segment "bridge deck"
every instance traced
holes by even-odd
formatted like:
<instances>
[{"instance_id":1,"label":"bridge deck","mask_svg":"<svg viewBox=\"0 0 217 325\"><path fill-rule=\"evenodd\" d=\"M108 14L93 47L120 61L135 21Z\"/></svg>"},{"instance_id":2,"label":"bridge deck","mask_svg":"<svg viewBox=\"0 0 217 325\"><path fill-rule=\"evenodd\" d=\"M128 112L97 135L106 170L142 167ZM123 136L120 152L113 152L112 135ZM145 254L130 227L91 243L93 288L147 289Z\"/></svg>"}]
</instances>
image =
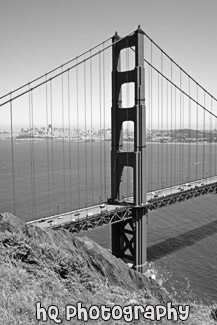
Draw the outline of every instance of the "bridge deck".
<instances>
[{"instance_id":1,"label":"bridge deck","mask_svg":"<svg viewBox=\"0 0 217 325\"><path fill-rule=\"evenodd\" d=\"M41 227L42 228L49 228L51 227L56 229L62 227L67 228L73 232L79 232L79 231L97 227L106 224L116 222L132 217L131 212L133 204L132 197L131 197L123 199L124 200L115 204L104 203L93 206L47 217L32 221L27 222L27 224ZM164 188L153 192L148 192L146 205L149 211L151 210L170 205L201 195L209 193L217 193L217 176L195 181L171 187Z\"/></svg>"},{"instance_id":2,"label":"bridge deck","mask_svg":"<svg viewBox=\"0 0 217 325\"><path fill-rule=\"evenodd\" d=\"M92 218L96 218L96 216L100 216L102 217L107 216L107 215L111 217L116 213L122 212L127 210L127 206L119 205L121 204L114 205L103 203L104 204L100 204L93 206L72 211L65 213L54 215L49 217L43 218L36 220L27 222L27 224L32 225L36 225L42 228L55 227L66 225L68 225L72 223L81 222L85 220L91 220Z\"/></svg>"}]
</instances>

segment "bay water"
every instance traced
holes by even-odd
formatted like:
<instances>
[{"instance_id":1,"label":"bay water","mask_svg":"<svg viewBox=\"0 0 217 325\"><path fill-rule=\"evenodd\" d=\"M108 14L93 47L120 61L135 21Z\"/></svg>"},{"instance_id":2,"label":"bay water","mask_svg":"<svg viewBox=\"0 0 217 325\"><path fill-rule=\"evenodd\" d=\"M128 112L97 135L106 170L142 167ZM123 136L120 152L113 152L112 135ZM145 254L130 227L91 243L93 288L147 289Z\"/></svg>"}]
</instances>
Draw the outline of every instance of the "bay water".
<instances>
[{"instance_id":1,"label":"bay water","mask_svg":"<svg viewBox=\"0 0 217 325\"><path fill-rule=\"evenodd\" d=\"M31 220L58 213L96 204L106 200L110 195L110 142L72 142L57 140L13 141L13 151L10 139L0 140L0 212L10 211L25 221ZM217 290L215 286L217 282L217 205L216 194L209 194L168 207L149 212L148 223L148 260L153 263L153 267L159 282L180 301L188 301L208 304L217 303ZM206 182L206 178L216 174L216 144L202 144L197 146L193 144L155 144L151 146L147 145L146 169L147 175L146 191L154 191L160 188L182 183L198 178ZM110 225L79 234L90 237L106 248L110 248ZM132 195L132 172L128 169L124 176L122 190L123 196ZM132 150L132 144L126 143L125 147ZM12 165L12 153L14 159Z\"/></svg>"}]
</instances>

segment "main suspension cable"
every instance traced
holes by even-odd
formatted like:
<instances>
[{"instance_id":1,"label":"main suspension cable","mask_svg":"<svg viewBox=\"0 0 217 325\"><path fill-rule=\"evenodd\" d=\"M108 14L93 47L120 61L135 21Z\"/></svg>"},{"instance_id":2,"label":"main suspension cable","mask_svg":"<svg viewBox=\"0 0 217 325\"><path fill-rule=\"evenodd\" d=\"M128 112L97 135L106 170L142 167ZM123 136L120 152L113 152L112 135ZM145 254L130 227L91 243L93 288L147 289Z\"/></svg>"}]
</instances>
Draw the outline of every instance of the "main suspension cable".
<instances>
[{"instance_id":1,"label":"main suspension cable","mask_svg":"<svg viewBox=\"0 0 217 325\"><path fill-rule=\"evenodd\" d=\"M77 61L78 57L75 58L76 62L74 65L62 71L51 77L45 81L44 81L25 91L24 91L18 95L0 104L0 107L22 96L30 91L31 91L41 86L47 82L56 78L68 72L68 70L74 69L75 68L79 65L81 65L85 61L89 60L94 57L113 46L115 44L121 41L123 39L120 39L105 47L103 48L105 49L100 50L97 52L79 62ZM123 38L126 38L132 34L132 33L128 35ZM26 85L29 85L33 82L31 82ZM61 65L60 68L64 66L62 65ZM87 53L89 51L88 49ZM5 97L4 95L3 97Z\"/></svg>"},{"instance_id":2,"label":"main suspension cable","mask_svg":"<svg viewBox=\"0 0 217 325\"><path fill-rule=\"evenodd\" d=\"M98 44L92 48L71 59L63 64L57 67L42 75L32 80L32 81L25 84L17 88L11 92L8 93L0 97L0 100L22 89L23 88L27 87L30 83L33 83L39 80L56 71L60 69L66 65L67 65L72 62L87 54L88 52L92 51L98 47L100 47L102 44L107 42L113 38L111 36L104 41Z\"/></svg>"},{"instance_id":3,"label":"main suspension cable","mask_svg":"<svg viewBox=\"0 0 217 325\"><path fill-rule=\"evenodd\" d=\"M189 78L204 91L207 95L211 96L212 99L216 101L217 101L217 99L212 95L203 87L192 77L182 68L181 67L181 66L174 61L163 49L158 45L143 31L143 34L157 47L160 51L162 53L170 60L172 61L174 65L175 65Z\"/></svg>"}]
</instances>

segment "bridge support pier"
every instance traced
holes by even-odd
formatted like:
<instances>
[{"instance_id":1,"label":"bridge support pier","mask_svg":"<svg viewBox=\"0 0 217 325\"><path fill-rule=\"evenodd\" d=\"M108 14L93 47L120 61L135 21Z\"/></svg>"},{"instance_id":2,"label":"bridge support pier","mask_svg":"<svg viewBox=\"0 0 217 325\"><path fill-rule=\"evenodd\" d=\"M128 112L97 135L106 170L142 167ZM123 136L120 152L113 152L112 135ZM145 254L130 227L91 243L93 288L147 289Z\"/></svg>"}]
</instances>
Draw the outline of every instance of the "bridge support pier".
<instances>
[{"instance_id":1,"label":"bridge support pier","mask_svg":"<svg viewBox=\"0 0 217 325\"><path fill-rule=\"evenodd\" d=\"M144 206L137 207L133 207L132 213L134 218L123 221L111 224L112 234L112 252L115 256L133 264L133 268L139 272L144 273L147 269L147 249L146 245L147 241L147 208Z\"/></svg>"},{"instance_id":2,"label":"bridge support pier","mask_svg":"<svg viewBox=\"0 0 217 325\"><path fill-rule=\"evenodd\" d=\"M130 166L133 170L133 191L132 218L118 223L112 224L112 252L115 256L132 261L134 268L140 272L144 272L146 268L147 232L146 215L147 217L146 200L145 156L146 146L146 124L144 78L145 80L144 62L144 37L143 32L139 27L133 34L121 39L116 33L113 39L113 60L112 83L112 108L111 112L112 128L111 168L111 202L114 204L120 200L120 185L124 168ZM123 123L127 121L132 121L134 125L134 151L123 151L123 141L122 137L123 131ZM126 72L121 70L121 50L135 47L135 68ZM131 107L122 107L122 85L128 83L134 83L134 105Z\"/></svg>"}]
</instances>

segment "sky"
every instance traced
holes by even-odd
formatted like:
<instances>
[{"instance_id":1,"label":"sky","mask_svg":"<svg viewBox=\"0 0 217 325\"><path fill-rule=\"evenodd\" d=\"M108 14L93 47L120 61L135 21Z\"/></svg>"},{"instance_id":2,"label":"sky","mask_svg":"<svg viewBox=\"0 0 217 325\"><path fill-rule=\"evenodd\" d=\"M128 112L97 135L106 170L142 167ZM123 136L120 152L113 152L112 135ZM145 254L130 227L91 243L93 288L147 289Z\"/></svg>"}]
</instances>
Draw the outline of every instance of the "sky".
<instances>
[{"instance_id":1,"label":"sky","mask_svg":"<svg viewBox=\"0 0 217 325\"><path fill-rule=\"evenodd\" d=\"M0 77L0 96L62 64L82 52L113 35L117 30L120 36L124 36L137 29L138 25L166 52L195 79L217 98L217 43L216 39L217 21L217 0L211 0L150 0L57 0L0 0L0 36L1 44Z\"/></svg>"}]
</instances>

